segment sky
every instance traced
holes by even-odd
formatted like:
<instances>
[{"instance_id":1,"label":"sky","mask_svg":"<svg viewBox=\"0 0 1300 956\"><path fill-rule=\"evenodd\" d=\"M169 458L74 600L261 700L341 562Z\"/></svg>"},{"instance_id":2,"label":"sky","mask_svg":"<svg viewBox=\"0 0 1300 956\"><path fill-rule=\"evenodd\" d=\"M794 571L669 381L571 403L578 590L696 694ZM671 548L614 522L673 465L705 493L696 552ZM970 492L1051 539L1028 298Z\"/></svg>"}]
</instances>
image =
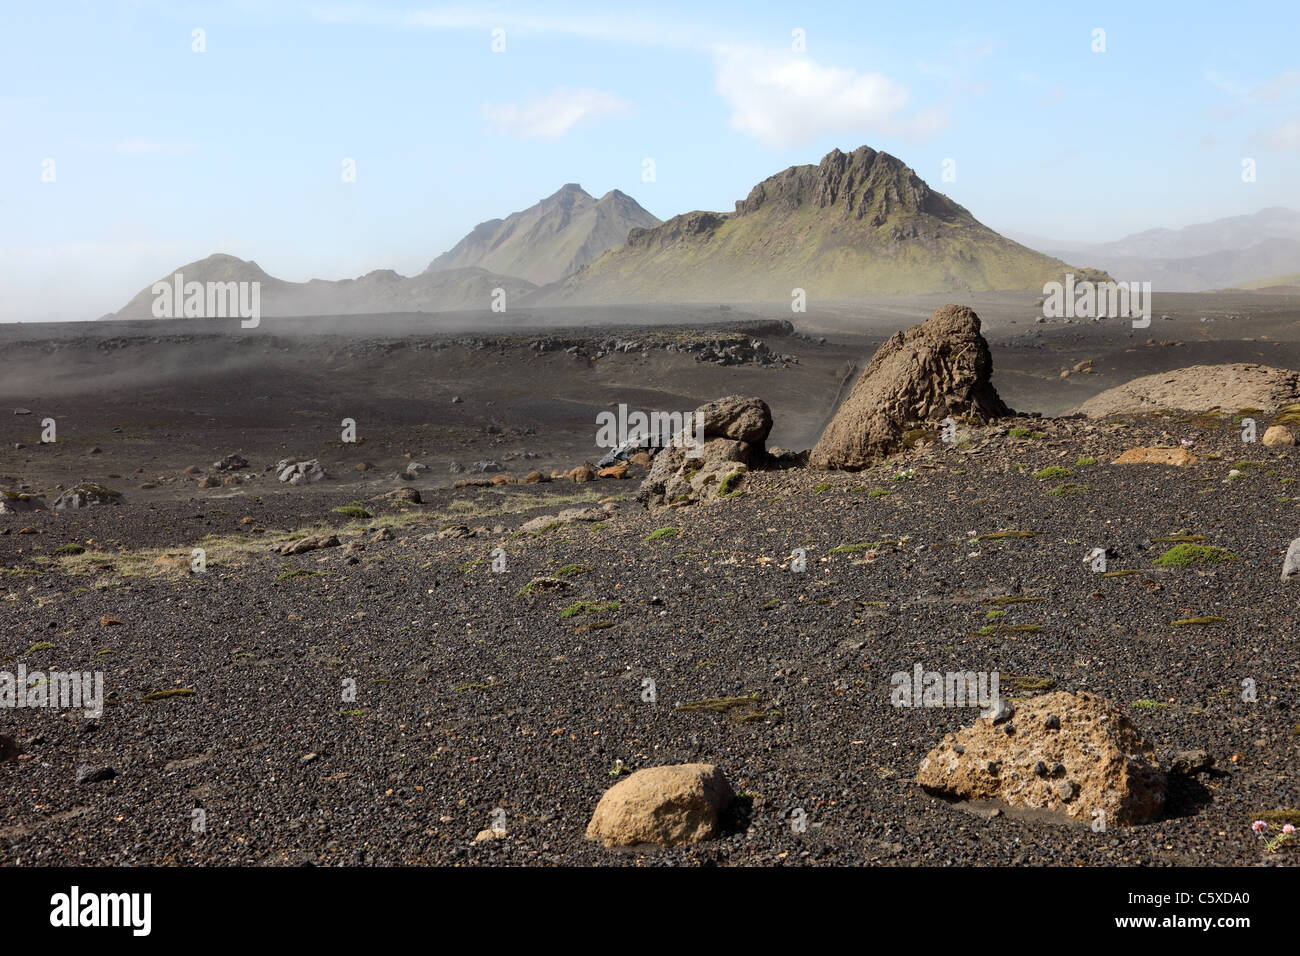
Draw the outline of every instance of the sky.
<instances>
[{"instance_id":1,"label":"sky","mask_svg":"<svg viewBox=\"0 0 1300 956\"><path fill-rule=\"evenodd\" d=\"M507 216L576 181L595 197L619 188L661 218L696 209L731 211L755 184L791 165L816 163L833 148L871 147L891 153L994 229L1074 241L1104 241L1158 226L1174 228L1274 206L1300 207L1300 3L1275 2L969 3L658 2L653 4L230 2L0 2L0 321L87 320L118 309L137 291L181 265L218 251L253 260L278 279L348 278L384 267L414 275L482 220Z\"/></svg>"}]
</instances>

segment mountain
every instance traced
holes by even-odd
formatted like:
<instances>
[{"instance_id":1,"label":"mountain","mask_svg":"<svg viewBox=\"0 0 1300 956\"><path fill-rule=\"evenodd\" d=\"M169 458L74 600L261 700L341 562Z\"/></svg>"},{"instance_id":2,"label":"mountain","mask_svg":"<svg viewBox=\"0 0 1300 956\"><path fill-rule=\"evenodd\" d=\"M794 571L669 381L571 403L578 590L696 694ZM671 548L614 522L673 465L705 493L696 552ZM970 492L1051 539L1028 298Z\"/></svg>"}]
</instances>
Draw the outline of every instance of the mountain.
<instances>
[{"instance_id":1,"label":"mountain","mask_svg":"<svg viewBox=\"0 0 1300 956\"><path fill-rule=\"evenodd\" d=\"M489 310L495 288L505 289L507 305L537 287L525 280L497 275L480 268L457 268L405 278L391 270L377 270L356 279L334 281L314 279L304 283L287 282L270 276L255 263L224 254L216 254L182 266L157 281L172 285L176 274L182 275L184 282L260 282L260 314L271 316L360 314L415 311ZM152 318L155 298L151 284L135 296L122 310L107 317L122 319Z\"/></svg>"},{"instance_id":2,"label":"mountain","mask_svg":"<svg viewBox=\"0 0 1300 956\"><path fill-rule=\"evenodd\" d=\"M1251 215L1228 217L1175 230L1160 228L1147 230L1107 243L1074 243L1018 234L1018 240L1045 254L1106 270L1118 280L1151 281L1155 291L1189 292L1236 286L1294 271L1300 259L1300 212L1279 207L1269 207Z\"/></svg>"},{"instance_id":3,"label":"mountain","mask_svg":"<svg viewBox=\"0 0 1300 956\"><path fill-rule=\"evenodd\" d=\"M541 286L564 278L612 248L623 245L631 229L657 226L661 221L620 190L612 190L597 201L577 184L567 184L554 194L523 211L479 224L458 244L432 261L425 273L457 268L476 267L503 275L518 276Z\"/></svg>"},{"instance_id":4,"label":"mountain","mask_svg":"<svg viewBox=\"0 0 1300 956\"><path fill-rule=\"evenodd\" d=\"M723 301L790 300L793 288L803 288L810 298L848 299L877 294L908 294L943 291L1034 289L1069 269L1064 263L1021 246L979 223L965 208L931 189L899 159L864 146L849 153L833 150L817 165L794 166L758 184L732 213L693 211L654 227L633 229L622 247L614 249L574 275L529 297L529 305L578 301Z\"/></svg>"}]
</instances>

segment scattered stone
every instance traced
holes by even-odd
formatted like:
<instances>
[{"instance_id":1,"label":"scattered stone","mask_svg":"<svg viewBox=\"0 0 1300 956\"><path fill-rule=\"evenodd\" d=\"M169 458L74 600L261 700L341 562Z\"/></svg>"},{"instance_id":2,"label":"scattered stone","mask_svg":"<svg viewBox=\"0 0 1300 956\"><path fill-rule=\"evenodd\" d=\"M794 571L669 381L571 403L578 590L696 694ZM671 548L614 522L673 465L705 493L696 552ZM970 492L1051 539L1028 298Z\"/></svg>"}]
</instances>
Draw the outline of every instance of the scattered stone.
<instances>
[{"instance_id":1,"label":"scattered stone","mask_svg":"<svg viewBox=\"0 0 1300 956\"><path fill-rule=\"evenodd\" d=\"M1197 458L1185 447L1140 447L1127 450L1114 460L1111 464L1158 464L1179 467L1187 467L1197 463Z\"/></svg>"},{"instance_id":2,"label":"scattered stone","mask_svg":"<svg viewBox=\"0 0 1300 956\"><path fill-rule=\"evenodd\" d=\"M1170 761L1169 774L1191 776L1211 769L1215 762L1213 757L1203 750L1191 750L1174 753Z\"/></svg>"},{"instance_id":3,"label":"scattered stone","mask_svg":"<svg viewBox=\"0 0 1300 956\"><path fill-rule=\"evenodd\" d=\"M764 401L758 398L733 395L717 399L697 408L688 425L688 429L702 419L704 439L722 438L751 443L763 444L771 430L773 421L770 409Z\"/></svg>"},{"instance_id":4,"label":"scattered stone","mask_svg":"<svg viewBox=\"0 0 1300 956\"><path fill-rule=\"evenodd\" d=\"M12 413L16 416L22 416L34 414L31 410L24 407L15 407Z\"/></svg>"},{"instance_id":5,"label":"scattered stone","mask_svg":"<svg viewBox=\"0 0 1300 956\"><path fill-rule=\"evenodd\" d=\"M551 478L540 471L535 470L528 473L524 479L524 483L547 483L551 481Z\"/></svg>"},{"instance_id":6,"label":"scattered stone","mask_svg":"<svg viewBox=\"0 0 1300 956\"><path fill-rule=\"evenodd\" d=\"M221 486L221 480L214 476L204 476L199 482L199 487L205 489L219 487Z\"/></svg>"},{"instance_id":7,"label":"scattered stone","mask_svg":"<svg viewBox=\"0 0 1300 956\"><path fill-rule=\"evenodd\" d=\"M1285 556L1281 579L1284 583L1288 582L1300 573L1300 537L1291 541Z\"/></svg>"},{"instance_id":8,"label":"scattered stone","mask_svg":"<svg viewBox=\"0 0 1300 956\"><path fill-rule=\"evenodd\" d=\"M921 763L916 782L930 792L967 800L998 799L1010 806L1064 813L1068 817L1088 822L1096 810L1105 811L1107 825L1129 825L1156 820L1164 809L1166 778L1152 748L1118 707L1102 698L1084 693L1052 692L1021 703L1017 709L1017 733L1010 737L985 718L946 737ZM1039 777L1033 770L1039 762L1054 769L1049 776ZM1059 728L1049 732L1046 726L1048 716L1056 716ZM1067 798L1063 782L1071 783Z\"/></svg>"},{"instance_id":9,"label":"scattered stone","mask_svg":"<svg viewBox=\"0 0 1300 956\"><path fill-rule=\"evenodd\" d=\"M897 332L878 350L812 450L809 461L812 468L858 470L874 464L903 447L906 430L918 424L935 424L946 418L972 418L981 422L1012 414L991 384L992 361L987 341L982 337L978 315L966 306L948 305L937 310L924 322L904 332Z\"/></svg>"},{"instance_id":10,"label":"scattered stone","mask_svg":"<svg viewBox=\"0 0 1300 956\"><path fill-rule=\"evenodd\" d=\"M113 768L105 766L99 767L84 764L78 766L76 770L76 784L84 785L111 780L117 775Z\"/></svg>"},{"instance_id":11,"label":"scattered stone","mask_svg":"<svg viewBox=\"0 0 1300 956\"><path fill-rule=\"evenodd\" d=\"M409 478L413 478L428 471L428 466L415 461L410 461L405 468L405 475Z\"/></svg>"},{"instance_id":12,"label":"scattered stone","mask_svg":"<svg viewBox=\"0 0 1300 956\"><path fill-rule=\"evenodd\" d=\"M355 465L355 470L359 472L365 472L374 469L375 466L371 462L362 460Z\"/></svg>"},{"instance_id":13,"label":"scattered stone","mask_svg":"<svg viewBox=\"0 0 1300 956\"><path fill-rule=\"evenodd\" d=\"M115 626L124 626L125 622L115 617L105 615L100 617L100 626L104 628Z\"/></svg>"},{"instance_id":14,"label":"scattered stone","mask_svg":"<svg viewBox=\"0 0 1300 956\"><path fill-rule=\"evenodd\" d=\"M507 834L506 830L489 829L485 829L478 832L474 840L475 843L482 843L505 838Z\"/></svg>"},{"instance_id":15,"label":"scattered stone","mask_svg":"<svg viewBox=\"0 0 1300 956\"><path fill-rule=\"evenodd\" d=\"M391 529L387 527L381 527L374 532L370 538L370 542L379 542L394 540L394 535Z\"/></svg>"},{"instance_id":16,"label":"scattered stone","mask_svg":"<svg viewBox=\"0 0 1300 956\"><path fill-rule=\"evenodd\" d=\"M383 499L405 501L411 503L418 504L422 503L422 498L419 491L415 489L406 487L400 487L378 496L374 500L379 500Z\"/></svg>"},{"instance_id":17,"label":"scattered stone","mask_svg":"<svg viewBox=\"0 0 1300 956\"><path fill-rule=\"evenodd\" d=\"M448 539L465 538L473 536L473 532L466 525L458 524L440 530L437 534L437 539Z\"/></svg>"},{"instance_id":18,"label":"scattered stone","mask_svg":"<svg viewBox=\"0 0 1300 956\"><path fill-rule=\"evenodd\" d=\"M1264 433L1261 440L1264 445L1274 447L1286 447L1296 445L1296 440L1292 431L1289 427L1281 425L1269 426Z\"/></svg>"},{"instance_id":19,"label":"scattered stone","mask_svg":"<svg viewBox=\"0 0 1300 956\"><path fill-rule=\"evenodd\" d=\"M317 482L326 478L327 474L318 459L301 460L293 459L285 459L278 462L274 469L277 475L278 480L294 485Z\"/></svg>"},{"instance_id":20,"label":"scattered stone","mask_svg":"<svg viewBox=\"0 0 1300 956\"><path fill-rule=\"evenodd\" d=\"M570 470L564 475L577 483L593 482L596 478L596 471L590 463L585 463Z\"/></svg>"},{"instance_id":21,"label":"scattered stone","mask_svg":"<svg viewBox=\"0 0 1300 956\"><path fill-rule=\"evenodd\" d=\"M315 550L339 546L340 542L336 534L318 534L278 544L272 546L271 550L285 556L297 555Z\"/></svg>"},{"instance_id":22,"label":"scattered stone","mask_svg":"<svg viewBox=\"0 0 1300 956\"><path fill-rule=\"evenodd\" d=\"M462 397L458 395L452 397L451 402L453 404L460 404L464 401Z\"/></svg>"},{"instance_id":23,"label":"scattered stone","mask_svg":"<svg viewBox=\"0 0 1300 956\"><path fill-rule=\"evenodd\" d=\"M718 835L720 816L736 798L733 790L719 769L713 765L697 763L654 767L641 770L622 780L605 792L598 804L586 832L587 838L602 840L607 847L646 844L673 846L706 840Z\"/></svg>"},{"instance_id":24,"label":"scattered stone","mask_svg":"<svg viewBox=\"0 0 1300 956\"><path fill-rule=\"evenodd\" d=\"M517 483L517 479L513 476L507 474L495 475L491 481L492 485L497 486Z\"/></svg>"},{"instance_id":25,"label":"scattered stone","mask_svg":"<svg viewBox=\"0 0 1300 956\"><path fill-rule=\"evenodd\" d=\"M497 472L505 470L505 467L497 461L493 460L481 460L473 463L473 468L478 471L483 472Z\"/></svg>"},{"instance_id":26,"label":"scattered stone","mask_svg":"<svg viewBox=\"0 0 1300 956\"><path fill-rule=\"evenodd\" d=\"M54 502L53 509L57 511L78 509L86 507L121 503L122 499L121 493L94 483L83 483L63 492Z\"/></svg>"},{"instance_id":27,"label":"scattered stone","mask_svg":"<svg viewBox=\"0 0 1300 956\"><path fill-rule=\"evenodd\" d=\"M597 473L600 478L625 479L629 477L629 465L627 461L623 461L608 467L600 468Z\"/></svg>"},{"instance_id":28,"label":"scattered stone","mask_svg":"<svg viewBox=\"0 0 1300 956\"><path fill-rule=\"evenodd\" d=\"M448 469L449 473L454 474L464 473L464 466L457 462L451 462Z\"/></svg>"},{"instance_id":29,"label":"scattered stone","mask_svg":"<svg viewBox=\"0 0 1300 956\"><path fill-rule=\"evenodd\" d=\"M249 464L247 460L237 454L231 454L214 463L213 468L222 471L229 471L242 470L248 468Z\"/></svg>"}]
</instances>

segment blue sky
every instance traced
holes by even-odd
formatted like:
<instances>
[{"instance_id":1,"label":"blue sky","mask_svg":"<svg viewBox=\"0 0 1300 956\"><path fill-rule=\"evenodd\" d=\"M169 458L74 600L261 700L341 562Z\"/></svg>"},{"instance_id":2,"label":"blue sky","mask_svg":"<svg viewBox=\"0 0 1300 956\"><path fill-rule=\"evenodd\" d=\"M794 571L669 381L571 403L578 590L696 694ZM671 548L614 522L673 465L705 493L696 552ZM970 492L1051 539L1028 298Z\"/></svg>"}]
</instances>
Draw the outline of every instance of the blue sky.
<instances>
[{"instance_id":1,"label":"blue sky","mask_svg":"<svg viewBox=\"0 0 1300 956\"><path fill-rule=\"evenodd\" d=\"M477 4L284 2L0 2L0 321L91 318L120 307L136 291L176 266L219 250L250 259L281 279L345 278L383 267L414 274L478 223L526 207L571 181L595 195L621 188L661 218L696 208L728 210L758 181L790 165L816 162L831 149L868 145L892 153L995 229L1074 240L1102 240L1157 226L1175 227L1278 205L1300 208L1300 6L1293 1L1221 4L1175 2L1070 4L842 3ZM1241 181L1244 158L1255 160L1256 182ZM344 160L355 160L356 182L343 182ZM493 30L504 30L504 51L493 52ZM1096 29L1104 30L1104 52L1093 52ZM654 160L654 182L643 181L646 159Z\"/></svg>"}]
</instances>

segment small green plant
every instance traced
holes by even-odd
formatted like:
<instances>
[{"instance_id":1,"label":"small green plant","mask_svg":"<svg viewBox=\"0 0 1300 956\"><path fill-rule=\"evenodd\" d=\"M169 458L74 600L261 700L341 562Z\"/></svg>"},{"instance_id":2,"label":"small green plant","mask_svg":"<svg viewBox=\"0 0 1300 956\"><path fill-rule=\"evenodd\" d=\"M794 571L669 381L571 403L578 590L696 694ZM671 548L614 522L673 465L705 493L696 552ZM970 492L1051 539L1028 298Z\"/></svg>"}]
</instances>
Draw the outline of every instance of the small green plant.
<instances>
[{"instance_id":1,"label":"small green plant","mask_svg":"<svg viewBox=\"0 0 1300 956\"><path fill-rule=\"evenodd\" d=\"M676 537L680 532L680 528L669 526L665 526L657 529L651 532L645 539L647 542Z\"/></svg>"},{"instance_id":2,"label":"small green plant","mask_svg":"<svg viewBox=\"0 0 1300 956\"><path fill-rule=\"evenodd\" d=\"M726 475L719 484L718 494L722 497L730 497L739 494L741 490L739 487L745 476L745 472L741 470L737 470Z\"/></svg>"},{"instance_id":3,"label":"small green plant","mask_svg":"<svg viewBox=\"0 0 1300 956\"><path fill-rule=\"evenodd\" d=\"M1033 475L1036 479L1045 480L1070 477L1072 473L1069 469L1061 466L1047 466L1033 473Z\"/></svg>"},{"instance_id":4,"label":"small green plant","mask_svg":"<svg viewBox=\"0 0 1300 956\"><path fill-rule=\"evenodd\" d=\"M1008 435L1014 438L1026 438L1030 437L1031 433L1029 429L1022 427L1014 427L1009 430Z\"/></svg>"},{"instance_id":5,"label":"small green plant","mask_svg":"<svg viewBox=\"0 0 1300 956\"><path fill-rule=\"evenodd\" d=\"M1088 456L1080 456L1075 463L1075 467L1086 467L1096 465L1098 460L1094 457Z\"/></svg>"},{"instance_id":6,"label":"small green plant","mask_svg":"<svg viewBox=\"0 0 1300 956\"><path fill-rule=\"evenodd\" d=\"M1067 497L1086 493L1088 489L1086 485L1074 482L1064 482L1046 492L1047 495L1061 497Z\"/></svg>"},{"instance_id":7,"label":"small green plant","mask_svg":"<svg viewBox=\"0 0 1300 956\"><path fill-rule=\"evenodd\" d=\"M815 492L824 492L830 489L830 483L823 481L812 487Z\"/></svg>"},{"instance_id":8,"label":"small green plant","mask_svg":"<svg viewBox=\"0 0 1300 956\"><path fill-rule=\"evenodd\" d=\"M893 475L892 480L896 482L904 482L913 480L917 475L917 471L910 469L906 470L900 471Z\"/></svg>"},{"instance_id":9,"label":"small green plant","mask_svg":"<svg viewBox=\"0 0 1300 956\"><path fill-rule=\"evenodd\" d=\"M580 564L569 564L562 567L555 572L555 576L564 578L591 572L592 568L588 566Z\"/></svg>"},{"instance_id":10,"label":"small green plant","mask_svg":"<svg viewBox=\"0 0 1300 956\"><path fill-rule=\"evenodd\" d=\"M56 645L48 642L38 642L30 646L26 652L27 654L56 649Z\"/></svg>"},{"instance_id":11,"label":"small green plant","mask_svg":"<svg viewBox=\"0 0 1300 956\"><path fill-rule=\"evenodd\" d=\"M78 555L83 554L86 550L84 546L76 543L69 543L57 548L55 554Z\"/></svg>"},{"instance_id":12,"label":"small green plant","mask_svg":"<svg viewBox=\"0 0 1300 956\"><path fill-rule=\"evenodd\" d=\"M1264 841L1264 848L1266 852L1275 852L1286 843L1291 841L1295 838L1296 828L1294 824L1290 822L1284 823L1276 836L1270 838L1265 835L1270 827L1267 821L1261 819L1253 822L1251 828L1254 833Z\"/></svg>"},{"instance_id":13,"label":"small green plant","mask_svg":"<svg viewBox=\"0 0 1300 956\"><path fill-rule=\"evenodd\" d=\"M1155 710L1167 708L1168 704L1163 702L1147 699L1135 701L1131 705L1137 708L1147 710Z\"/></svg>"},{"instance_id":14,"label":"small green plant","mask_svg":"<svg viewBox=\"0 0 1300 956\"><path fill-rule=\"evenodd\" d=\"M582 614L605 613L617 611L621 605L617 602L600 602L584 600L580 600L565 608L561 613L561 618L568 619Z\"/></svg>"},{"instance_id":15,"label":"small green plant","mask_svg":"<svg viewBox=\"0 0 1300 956\"><path fill-rule=\"evenodd\" d=\"M334 512L343 516L356 519L369 519L374 516L360 503L355 501L345 506L338 507L333 509Z\"/></svg>"},{"instance_id":16,"label":"small green plant","mask_svg":"<svg viewBox=\"0 0 1300 956\"><path fill-rule=\"evenodd\" d=\"M868 497L872 498L886 496L892 493L892 489L884 488L883 487L874 489L868 493Z\"/></svg>"},{"instance_id":17,"label":"small green plant","mask_svg":"<svg viewBox=\"0 0 1300 956\"><path fill-rule=\"evenodd\" d=\"M1184 543L1176 545L1165 552L1153 562L1159 567L1181 567L1202 564L1211 564L1235 561L1238 556L1233 552L1212 546Z\"/></svg>"}]
</instances>

